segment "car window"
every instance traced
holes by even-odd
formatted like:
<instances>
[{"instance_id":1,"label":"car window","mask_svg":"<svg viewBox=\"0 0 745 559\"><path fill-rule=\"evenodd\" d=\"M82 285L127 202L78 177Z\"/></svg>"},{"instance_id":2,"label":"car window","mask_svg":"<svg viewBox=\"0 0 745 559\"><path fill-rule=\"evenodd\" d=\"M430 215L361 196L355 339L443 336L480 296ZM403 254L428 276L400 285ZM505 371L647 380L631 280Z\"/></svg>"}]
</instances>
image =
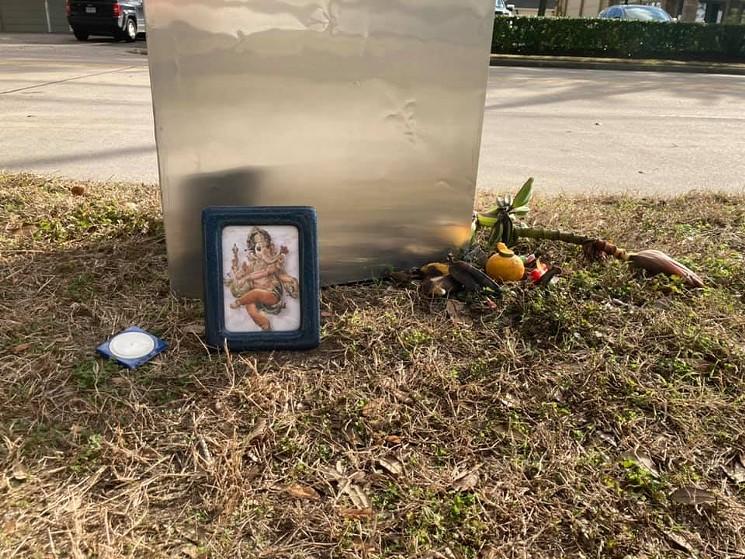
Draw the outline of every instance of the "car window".
<instances>
[{"instance_id":1,"label":"car window","mask_svg":"<svg viewBox=\"0 0 745 559\"><path fill-rule=\"evenodd\" d=\"M612 6L607 8L599 14L599 17L606 18L620 18L622 15L621 9L616 6Z\"/></svg>"},{"instance_id":2,"label":"car window","mask_svg":"<svg viewBox=\"0 0 745 559\"><path fill-rule=\"evenodd\" d=\"M628 19L640 21L651 21L666 22L671 20L670 16L667 13L660 9L655 7L638 7L625 7L624 14L625 19Z\"/></svg>"}]
</instances>

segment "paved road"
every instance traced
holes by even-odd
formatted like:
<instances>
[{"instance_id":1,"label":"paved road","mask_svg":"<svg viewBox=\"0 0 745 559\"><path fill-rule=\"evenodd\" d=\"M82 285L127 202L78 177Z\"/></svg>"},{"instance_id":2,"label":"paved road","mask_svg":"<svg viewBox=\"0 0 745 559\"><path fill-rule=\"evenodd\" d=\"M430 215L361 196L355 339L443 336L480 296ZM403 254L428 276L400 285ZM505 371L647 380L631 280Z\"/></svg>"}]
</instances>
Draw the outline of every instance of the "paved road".
<instances>
[{"instance_id":1,"label":"paved road","mask_svg":"<svg viewBox=\"0 0 745 559\"><path fill-rule=\"evenodd\" d=\"M491 67L486 105L479 184L484 187L509 188L522 182L528 176L535 175L543 192L635 191L666 194L700 188L740 191L745 187L745 77L716 75ZM146 57L139 52L145 44L128 45L104 40L81 45L69 37L0 35L0 168L58 174L72 177L157 182L157 168Z\"/></svg>"},{"instance_id":2,"label":"paved road","mask_svg":"<svg viewBox=\"0 0 745 559\"><path fill-rule=\"evenodd\" d=\"M487 96L479 180L480 186L518 184L524 176L535 175L543 191L592 192L613 192L626 191L667 194L695 189L713 189L740 191L745 187L745 76L619 71L495 67L491 69Z\"/></svg>"},{"instance_id":3,"label":"paved road","mask_svg":"<svg viewBox=\"0 0 745 559\"><path fill-rule=\"evenodd\" d=\"M146 45L142 42L117 44L105 39L84 44L79 43L71 36L25 36L0 34L0 168L58 174L75 178L111 179L155 183L158 179L147 57L138 53ZM31 39L37 44L27 44Z\"/></svg>"}]
</instances>

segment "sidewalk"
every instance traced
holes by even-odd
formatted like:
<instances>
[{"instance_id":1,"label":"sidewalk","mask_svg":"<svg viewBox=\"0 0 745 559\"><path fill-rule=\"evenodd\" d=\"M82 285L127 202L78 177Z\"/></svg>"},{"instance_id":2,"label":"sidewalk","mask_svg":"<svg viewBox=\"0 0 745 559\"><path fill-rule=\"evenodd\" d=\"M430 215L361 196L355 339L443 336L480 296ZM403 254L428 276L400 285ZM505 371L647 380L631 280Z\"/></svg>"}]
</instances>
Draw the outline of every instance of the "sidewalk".
<instances>
[{"instance_id":1,"label":"sidewalk","mask_svg":"<svg viewBox=\"0 0 745 559\"><path fill-rule=\"evenodd\" d=\"M64 34L58 33L16 33L2 32L0 35L0 46L11 44L32 44L36 45L47 44L57 44L67 42L71 42L75 40L71 33Z\"/></svg>"},{"instance_id":2,"label":"sidewalk","mask_svg":"<svg viewBox=\"0 0 745 559\"><path fill-rule=\"evenodd\" d=\"M740 75L745 75L745 63L727 63L646 59L593 58L585 57L491 54L490 66L506 66L554 68L617 70L698 73Z\"/></svg>"}]
</instances>

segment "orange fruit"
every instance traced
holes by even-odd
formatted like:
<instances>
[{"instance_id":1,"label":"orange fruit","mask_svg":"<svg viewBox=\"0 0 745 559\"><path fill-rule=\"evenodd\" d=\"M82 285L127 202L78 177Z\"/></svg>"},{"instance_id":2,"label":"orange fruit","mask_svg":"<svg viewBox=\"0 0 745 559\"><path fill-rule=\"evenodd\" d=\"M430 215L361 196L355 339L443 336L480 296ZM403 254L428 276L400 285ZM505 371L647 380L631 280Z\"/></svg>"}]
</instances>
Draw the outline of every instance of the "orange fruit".
<instances>
[{"instance_id":1,"label":"orange fruit","mask_svg":"<svg viewBox=\"0 0 745 559\"><path fill-rule=\"evenodd\" d=\"M497 252L490 257L486 264L486 272L488 276L497 281L510 282L521 281L525 274L525 268L522 259L513 252L503 243L497 243Z\"/></svg>"}]
</instances>

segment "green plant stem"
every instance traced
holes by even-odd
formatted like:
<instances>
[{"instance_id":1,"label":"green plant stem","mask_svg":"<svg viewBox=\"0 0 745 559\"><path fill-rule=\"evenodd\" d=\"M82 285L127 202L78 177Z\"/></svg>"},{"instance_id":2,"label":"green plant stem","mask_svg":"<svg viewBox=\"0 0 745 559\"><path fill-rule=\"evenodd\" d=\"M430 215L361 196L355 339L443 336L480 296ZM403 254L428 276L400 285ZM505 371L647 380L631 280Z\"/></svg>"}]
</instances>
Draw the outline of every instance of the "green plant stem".
<instances>
[{"instance_id":1,"label":"green plant stem","mask_svg":"<svg viewBox=\"0 0 745 559\"><path fill-rule=\"evenodd\" d=\"M589 242L594 242L596 239L589 237L575 234L575 233L558 230L553 230L533 227L515 228L515 233L520 237L542 240L560 241L572 244L583 245Z\"/></svg>"},{"instance_id":2,"label":"green plant stem","mask_svg":"<svg viewBox=\"0 0 745 559\"><path fill-rule=\"evenodd\" d=\"M514 234L518 237L542 240L558 241L588 247L590 244L594 250L598 252L603 252L624 261L629 260L629 253L625 250L617 247L611 243L595 238L564 231L533 227L515 227Z\"/></svg>"}]
</instances>

